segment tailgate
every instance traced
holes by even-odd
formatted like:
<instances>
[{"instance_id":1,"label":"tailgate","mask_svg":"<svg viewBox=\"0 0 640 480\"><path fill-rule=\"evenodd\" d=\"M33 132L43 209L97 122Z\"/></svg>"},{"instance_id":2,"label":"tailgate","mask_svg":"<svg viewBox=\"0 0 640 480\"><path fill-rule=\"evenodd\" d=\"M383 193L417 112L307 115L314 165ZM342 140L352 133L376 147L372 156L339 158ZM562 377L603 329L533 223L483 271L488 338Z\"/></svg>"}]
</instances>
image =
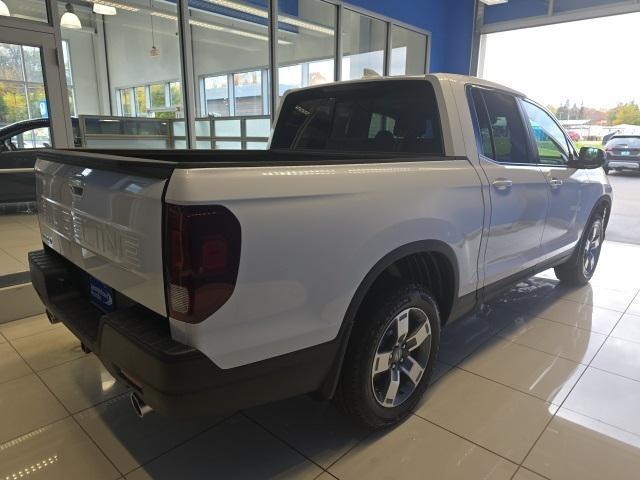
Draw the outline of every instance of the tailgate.
<instances>
[{"instance_id":1,"label":"tailgate","mask_svg":"<svg viewBox=\"0 0 640 480\"><path fill-rule=\"evenodd\" d=\"M36 162L36 182L39 223L43 242L97 279L135 301L160 314L166 315L162 262L162 194L169 175L164 178L144 174L144 169L134 172L105 168L98 162L65 162L62 157L59 162L47 155Z\"/></svg>"}]
</instances>

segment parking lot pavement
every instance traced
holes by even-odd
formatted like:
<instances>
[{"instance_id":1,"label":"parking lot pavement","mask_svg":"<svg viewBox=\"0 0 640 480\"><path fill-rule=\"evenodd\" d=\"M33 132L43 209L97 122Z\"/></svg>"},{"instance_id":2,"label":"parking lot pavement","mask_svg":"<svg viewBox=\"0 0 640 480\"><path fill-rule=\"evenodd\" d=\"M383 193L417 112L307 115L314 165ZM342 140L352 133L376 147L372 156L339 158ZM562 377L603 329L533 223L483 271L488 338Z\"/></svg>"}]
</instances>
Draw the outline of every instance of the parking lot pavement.
<instances>
[{"instance_id":1,"label":"parking lot pavement","mask_svg":"<svg viewBox=\"0 0 640 480\"><path fill-rule=\"evenodd\" d=\"M640 244L640 173L630 172L610 172L609 176L609 180L614 190L614 198L612 211L607 231L607 239L620 242Z\"/></svg>"}]
</instances>

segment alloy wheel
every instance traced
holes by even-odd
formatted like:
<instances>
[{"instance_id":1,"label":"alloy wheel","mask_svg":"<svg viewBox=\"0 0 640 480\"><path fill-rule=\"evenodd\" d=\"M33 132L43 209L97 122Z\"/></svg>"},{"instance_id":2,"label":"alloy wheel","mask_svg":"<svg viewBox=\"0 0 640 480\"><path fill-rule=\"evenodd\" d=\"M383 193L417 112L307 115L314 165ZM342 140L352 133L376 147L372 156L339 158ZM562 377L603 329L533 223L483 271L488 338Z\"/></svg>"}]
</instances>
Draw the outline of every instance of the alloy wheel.
<instances>
[{"instance_id":1,"label":"alloy wheel","mask_svg":"<svg viewBox=\"0 0 640 480\"><path fill-rule=\"evenodd\" d=\"M371 384L377 402L382 406L388 408L397 407L406 401L416 389L424 373L428 362L431 349L431 325L427 314L420 308L411 307L404 310L394 317L387 326L380 340L372 363L371 374Z\"/></svg>"},{"instance_id":2,"label":"alloy wheel","mask_svg":"<svg viewBox=\"0 0 640 480\"><path fill-rule=\"evenodd\" d=\"M590 230L585 242L583 258L583 273L586 278L590 278L593 274L595 270L599 256L602 242L602 221L598 219L592 223Z\"/></svg>"}]
</instances>

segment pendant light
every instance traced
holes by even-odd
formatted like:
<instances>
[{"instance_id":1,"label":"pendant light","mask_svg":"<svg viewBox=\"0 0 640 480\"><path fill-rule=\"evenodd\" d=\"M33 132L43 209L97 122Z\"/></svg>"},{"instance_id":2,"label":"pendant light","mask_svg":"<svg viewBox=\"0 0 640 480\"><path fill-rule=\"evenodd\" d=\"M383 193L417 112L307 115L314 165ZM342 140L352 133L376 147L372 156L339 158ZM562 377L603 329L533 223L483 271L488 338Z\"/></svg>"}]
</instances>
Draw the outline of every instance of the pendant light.
<instances>
[{"instance_id":1,"label":"pendant light","mask_svg":"<svg viewBox=\"0 0 640 480\"><path fill-rule=\"evenodd\" d=\"M62 16L60 21L60 25L62 28L73 29L81 29L82 27L79 17L75 13L73 7L71 3L66 3L66 12Z\"/></svg>"},{"instance_id":2,"label":"pendant light","mask_svg":"<svg viewBox=\"0 0 640 480\"><path fill-rule=\"evenodd\" d=\"M6 4L3 0L0 0L0 16L10 16L10 12L7 5Z\"/></svg>"},{"instance_id":3,"label":"pendant light","mask_svg":"<svg viewBox=\"0 0 640 480\"><path fill-rule=\"evenodd\" d=\"M113 6L107 5L100 3L94 2L93 5L93 12L97 14L108 15L116 15L117 11L115 7Z\"/></svg>"},{"instance_id":4,"label":"pendant light","mask_svg":"<svg viewBox=\"0 0 640 480\"><path fill-rule=\"evenodd\" d=\"M155 42L154 24L153 19L153 15L150 15L151 32L152 40L152 46L149 53L151 57L156 57L160 55L160 50L156 47ZM153 12L153 7L152 0L150 0L149 4L150 8L150 11Z\"/></svg>"}]
</instances>

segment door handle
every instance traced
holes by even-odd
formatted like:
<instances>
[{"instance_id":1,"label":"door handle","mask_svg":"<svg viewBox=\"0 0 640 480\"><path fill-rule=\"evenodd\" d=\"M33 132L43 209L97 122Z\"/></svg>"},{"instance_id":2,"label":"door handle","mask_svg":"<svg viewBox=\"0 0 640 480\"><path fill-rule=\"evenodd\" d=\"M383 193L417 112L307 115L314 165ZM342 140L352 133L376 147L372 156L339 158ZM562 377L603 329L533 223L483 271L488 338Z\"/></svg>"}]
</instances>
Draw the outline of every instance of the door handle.
<instances>
[{"instance_id":1,"label":"door handle","mask_svg":"<svg viewBox=\"0 0 640 480\"><path fill-rule=\"evenodd\" d=\"M496 178L492 183L493 187L497 190L503 191L507 190L511 188L513 184L512 180L511 180L504 178Z\"/></svg>"},{"instance_id":2,"label":"door handle","mask_svg":"<svg viewBox=\"0 0 640 480\"><path fill-rule=\"evenodd\" d=\"M549 183L552 188L558 188L563 185L563 180L560 179L555 177L551 177L553 178L550 178Z\"/></svg>"}]
</instances>

